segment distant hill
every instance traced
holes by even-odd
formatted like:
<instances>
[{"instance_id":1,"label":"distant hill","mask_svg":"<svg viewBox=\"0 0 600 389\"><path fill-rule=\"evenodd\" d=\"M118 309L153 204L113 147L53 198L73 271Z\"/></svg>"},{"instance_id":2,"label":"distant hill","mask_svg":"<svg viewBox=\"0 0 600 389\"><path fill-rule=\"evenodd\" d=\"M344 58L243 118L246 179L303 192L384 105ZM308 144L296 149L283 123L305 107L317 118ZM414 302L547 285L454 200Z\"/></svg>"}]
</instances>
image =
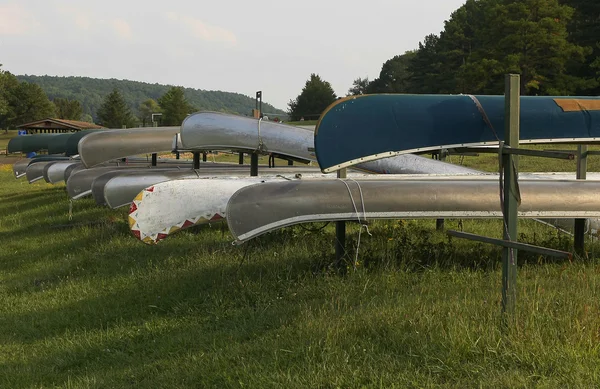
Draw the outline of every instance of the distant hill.
<instances>
[{"instance_id":1,"label":"distant hill","mask_svg":"<svg viewBox=\"0 0 600 389\"><path fill-rule=\"evenodd\" d=\"M153 84L135 81L111 79L100 79L85 77L67 77L49 76L17 75L18 80L39 84L51 100L55 98L65 98L79 100L83 107L84 114L90 114L95 121L97 118L96 113L106 95L116 88L122 93L133 113L137 116L140 103L145 100L151 98L156 100L162 96L172 85ZM191 105L195 107L198 111L203 110L217 111L245 115L250 115L252 110L255 106L255 99L242 94L228 92L199 90L185 87L185 95ZM283 111L263 102L263 111L273 113L284 113Z\"/></svg>"}]
</instances>

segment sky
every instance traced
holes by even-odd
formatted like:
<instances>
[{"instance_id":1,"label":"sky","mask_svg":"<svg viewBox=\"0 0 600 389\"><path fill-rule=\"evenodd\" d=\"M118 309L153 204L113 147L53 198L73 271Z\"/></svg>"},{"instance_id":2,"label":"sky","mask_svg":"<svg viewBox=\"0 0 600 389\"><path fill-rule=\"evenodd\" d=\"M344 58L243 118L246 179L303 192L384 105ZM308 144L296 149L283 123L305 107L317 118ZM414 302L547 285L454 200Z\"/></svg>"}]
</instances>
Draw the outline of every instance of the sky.
<instances>
[{"instance_id":1,"label":"sky","mask_svg":"<svg viewBox=\"0 0 600 389\"><path fill-rule=\"evenodd\" d=\"M297 97L313 72L330 83L338 96L345 96L353 81L359 77L373 79L378 76L383 63L394 56L416 48L426 35L440 32L452 12L463 4L465 0L371 0L367 1L347 0L170 0L166 1L110 0L0 0L0 61L3 69L15 74L71 76L125 79L203 89L235 92L254 97L256 91L262 90L264 101L286 111L288 101Z\"/></svg>"}]
</instances>

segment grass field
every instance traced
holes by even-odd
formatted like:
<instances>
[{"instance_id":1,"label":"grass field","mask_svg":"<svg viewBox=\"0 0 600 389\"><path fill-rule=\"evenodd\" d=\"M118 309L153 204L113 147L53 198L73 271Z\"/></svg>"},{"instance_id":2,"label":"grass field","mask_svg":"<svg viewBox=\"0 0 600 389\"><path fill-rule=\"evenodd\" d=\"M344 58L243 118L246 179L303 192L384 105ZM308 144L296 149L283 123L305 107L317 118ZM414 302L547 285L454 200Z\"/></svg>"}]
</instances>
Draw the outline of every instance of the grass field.
<instances>
[{"instance_id":1,"label":"grass field","mask_svg":"<svg viewBox=\"0 0 600 389\"><path fill-rule=\"evenodd\" d=\"M333 225L318 233L298 226L264 236L240 247L232 246L227 227L216 225L183 231L155 246L146 246L131 236L126 221L126 210L113 211L96 207L91 199L73 202L72 220L64 187L13 179L9 164L0 168L0 388L209 388L434 388L530 388L595 388L600 381L600 268L597 258L600 247L595 241L588 244L589 258L557 261L519 252L518 312L514 321L505 328L500 313L500 252L496 247L450 238L435 229L435 221L405 221L375 222L370 227L371 236L362 233L357 270L340 277L333 267ZM520 240L558 249L571 249L571 237L534 221L520 221ZM498 221L462 221L463 230L498 237L502 229ZM464 164L495 170L495 157L465 157ZM563 161L526 162L520 164L550 170L569 170ZM354 257L359 227L349 223L350 254ZM458 220L447 220L447 228L459 228Z\"/></svg>"}]
</instances>

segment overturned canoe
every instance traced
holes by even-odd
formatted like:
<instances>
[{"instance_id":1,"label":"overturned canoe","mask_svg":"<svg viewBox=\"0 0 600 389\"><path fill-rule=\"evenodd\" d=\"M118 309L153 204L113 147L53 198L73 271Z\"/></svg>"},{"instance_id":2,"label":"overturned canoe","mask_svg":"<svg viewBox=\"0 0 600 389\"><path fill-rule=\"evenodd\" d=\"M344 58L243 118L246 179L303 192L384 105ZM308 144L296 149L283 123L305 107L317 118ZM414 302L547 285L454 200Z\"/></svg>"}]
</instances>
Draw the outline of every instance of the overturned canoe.
<instances>
[{"instance_id":1,"label":"overturned canoe","mask_svg":"<svg viewBox=\"0 0 600 389\"><path fill-rule=\"evenodd\" d=\"M89 168L114 159L143 154L167 151L171 151L173 139L174 135L180 132L180 127L149 127L147 128L137 128L101 131L87 135L79 141L78 148L80 157L84 165Z\"/></svg>"},{"instance_id":2,"label":"overturned canoe","mask_svg":"<svg viewBox=\"0 0 600 389\"><path fill-rule=\"evenodd\" d=\"M48 150L48 146L51 140L62 134L34 134L32 135L21 135L10 139L8 143L7 148L8 153L12 153L23 152L21 153L37 152L43 150Z\"/></svg>"},{"instance_id":3,"label":"overturned canoe","mask_svg":"<svg viewBox=\"0 0 600 389\"><path fill-rule=\"evenodd\" d=\"M414 179L379 179L335 180L301 180L286 182L267 182L241 188L231 197L226 210L228 226L238 244L258 236L284 227L307 222L380 219L453 218L501 218L498 179L444 179L440 180ZM600 181L554 180L519 180L522 202L518 211L520 217L535 218L579 218L600 217Z\"/></svg>"},{"instance_id":4,"label":"overturned canoe","mask_svg":"<svg viewBox=\"0 0 600 389\"><path fill-rule=\"evenodd\" d=\"M132 233L143 242L149 244L154 244L176 232L200 224L221 221L225 218L225 210L228 200L234 192L240 188L260 182L298 180L307 177L326 177L321 174L303 174L294 173L286 175L271 175L260 177L250 177L244 178L236 177L220 178L202 177L195 179L179 179L159 183L143 190L136 196L131 205L129 213L129 222ZM365 174L352 174L356 177L365 177Z\"/></svg>"},{"instance_id":5,"label":"overturned canoe","mask_svg":"<svg viewBox=\"0 0 600 389\"><path fill-rule=\"evenodd\" d=\"M181 141L184 148L191 150L230 150L246 152L257 152L261 154L270 154L286 159L305 161L316 161L316 156L312 150L314 146L314 132L308 128L289 125L267 121L260 121L252 118L214 112L200 112L187 117L182 124L181 131ZM372 173L405 174L446 173L444 174L478 173L475 170L414 155L404 155L377 161L358 164L353 169Z\"/></svg>"},{"instance_id":6,"label":"overturned canoe","mask_svg":"<svg viewBox=\"0 0 600 389\"><path fill-rule=\"evenodd\" d=\"M419 95L383 94L347 97L336 101L323 112L316 128L314 142L319 165L325 173L368 161L400 154L447 148L492 144L504 139L505 96L433 95ZM523 96L520 101L520 143L590 143L600 141L600 97L567 97Z\"/></svg>"},{"instance_id":7,"label":"overturned canoe","mask_svg":"<svg viewBox=\"0 0 600 389\"><path fill-rule=\"evenodd\" d=\"M137 194L145 188L158 183L175 179L225 176L237 176L244 178L249 176L249 165L229 165L217 163L206 163L196 170L168 171L149 171L132 173L126 172L117 172L104 174L93 181L92 186L92 195L98 204L105 204L114 209L123 206L129 206ZM264 166L259 166L259 175L274 175L279 174L286 175L298 173L320 173L319 169L315 167L303 166L290 166L271 168Z\"/></svg>"},{"instance_id":8,"label":"overturned canoe","mask_svg":"<svg viewBox=\"0 0 600 389\"><path fill-rule=\"evenodd\" d=\"M82 166L81 162L77 160L68 160L66 161L55 161L48 164L44 167L43 172L43 177L45 181L52 184L56 184L60 182L64 181L64 173L67 168L71 166Z\"/></svg>"},{"instance_id":9,"label":"overturned canoe","mask_svg":"<svg viewBox=\"0 0 600 389\"><path fill-rule=\"evenodd\" d=\"M175 169L191 169L192 165L188 163L183 163L179 166L174 165L160 166L151 166L147 164L138 163L134 163L123 166L104 166L87 169L83 169L73 172L68 178L66 186L69 197L75 200L87 196L91 195L91 191L93 180L105 173L113 171L138 171L142 169L152 170Z\"/></svg>"}]
</instances>

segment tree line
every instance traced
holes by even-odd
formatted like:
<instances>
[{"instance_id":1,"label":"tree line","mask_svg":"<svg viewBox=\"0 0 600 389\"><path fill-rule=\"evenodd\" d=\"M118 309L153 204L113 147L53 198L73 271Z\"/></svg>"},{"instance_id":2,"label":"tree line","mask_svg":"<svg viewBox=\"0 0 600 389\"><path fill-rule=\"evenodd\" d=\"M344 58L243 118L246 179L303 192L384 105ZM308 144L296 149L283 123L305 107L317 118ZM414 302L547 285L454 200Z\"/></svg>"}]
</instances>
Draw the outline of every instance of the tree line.
<instances>
[{"instance_id":1,"label":"tree line","mask_svg":"<svg viewBox=\"0 0 600 389\"><path fill-rule=\"evenodd\" d=\"M465 4L452 13L440 33L427 35L417 49L394 56L383 64L379 75L376 79L356 78L348 91L348 95L379 93L437 94L502 94L504 90L504 75L508 73L521 74L521 94L526 95L600 95L600 2L596 0L467 0ZM338 97L333 93L318 107L308 107L304 101L310 100L313 93L331 86L321 79L317 81L313 74L307 84L319 83L303 90L299 96L288 104L290 114L296 119L310 111L321 112Z\"/></svg>"},{"instance_id":2,"label":"tree line","mask_svg":"<svg viewBox=\"0 0 600 389\"><path fill-rule=\"evenodd\" d=\"M46 93L50 99L63 98L80 101L85 114L89 114L93 119L97 121L97 112L106 97L115 89L119 90L126 103L137 117L140 104L149 99L157 100L170 90L172 86L155 83L150 83L126 80L88 78L90 77L67 77L18 75L19 80L38 84ZM249 115L255 106L254 98L238 93L196 89L183 87L184 94L191 105L199 110L204 110ZM263 102L263 106L266 112L283 113L283 111Z\"/></svg>"},{"instance_id":3,"label":"tree line","mask_svg":"<svg viewBox=\"0 0 600 389\"><path fill-rule=\"evenodd\" d=\"M208 91L123 80L107 80L82 77L16 76L2 69L0 64L0 128L13 129L22 124L50 117L54 118L95 122L109 128L115 128L152 125L152 114L158 114L153 118L162 125L179 125L188 114L196 111L207 110L248 115L255 106L255 99L241 94L217 91ZM284 113L271 105L263 102L263 107L271 113Z\"/></svg>"}]
</instances>

